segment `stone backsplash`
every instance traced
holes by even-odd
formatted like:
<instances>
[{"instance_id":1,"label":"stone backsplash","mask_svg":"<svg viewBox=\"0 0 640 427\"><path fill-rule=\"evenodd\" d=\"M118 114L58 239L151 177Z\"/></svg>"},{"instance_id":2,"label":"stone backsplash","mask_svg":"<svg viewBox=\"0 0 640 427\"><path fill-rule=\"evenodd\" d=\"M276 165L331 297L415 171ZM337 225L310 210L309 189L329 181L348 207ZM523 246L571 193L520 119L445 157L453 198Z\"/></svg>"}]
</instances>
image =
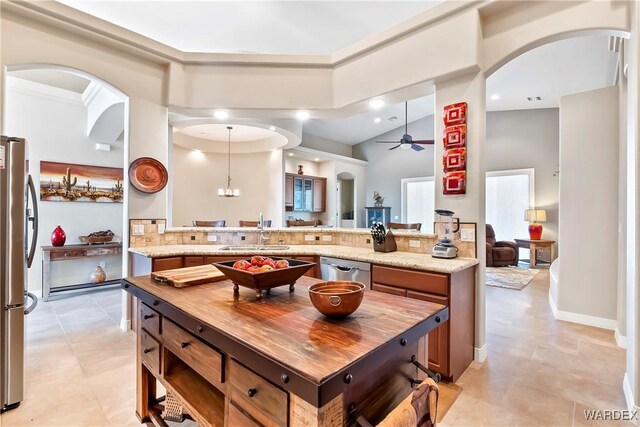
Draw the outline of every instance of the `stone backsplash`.
<instances>
[{"instance_id":1,"label":"stone backsplash","mask_svg":"<svg viewBox=\"0 0 640 427\"><path fill-rule=\"evenodd\" d=\"M227 227L223 228L195 227L186 227L165 229L166 221L162 220L132 219L130 223L130 247L189 244L234 245L259 244L260 231L254 228L247 228ZM370 231L366 229L314 228L270 228L265 231L269 238L266 244L274 245L278 244L287 245L334 245L358 247L364 248L372 246ZM406 231L393 231L398 251L430 254L432 247L437 243L437 236L432 234L424 234ZM455 244L459 249L458 256L476 258L475 241L462 241L458 232L455 237ZM134 226L143 227L145 233L141 235L134 234ZM475 224L467 223L461 225L461 229L475 229Z\"/></svg>"}]
</instances>

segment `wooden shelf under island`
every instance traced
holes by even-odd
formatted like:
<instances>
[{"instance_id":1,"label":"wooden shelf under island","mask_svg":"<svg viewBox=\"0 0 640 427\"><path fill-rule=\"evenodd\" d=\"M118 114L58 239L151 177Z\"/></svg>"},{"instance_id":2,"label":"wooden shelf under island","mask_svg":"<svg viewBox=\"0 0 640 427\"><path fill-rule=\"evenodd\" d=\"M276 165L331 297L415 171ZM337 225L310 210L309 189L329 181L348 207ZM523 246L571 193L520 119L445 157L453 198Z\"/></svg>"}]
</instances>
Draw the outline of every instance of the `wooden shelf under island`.
<instances>
[{"instance_id":1,"label":"wooden shelf under island","mask_svg":"<svg viewBox=\"0 0 640 427\"><path fill-rule=\"evenodd\" d=\"M201 426L343 426L353 422L347 410L350 406L375 425L412 391L411 379L424 379L424 375L411 361L413 355L422 365L427 363L427 334L448 320L449 309L443 305L367 290L361 306L352 316L341 320L331 320L318 313L310 303L306 287L320 280L309 277L299 279L294 294L286 287L273 289L260 300L256 300L255 292L241 288L238 298L234 298L233 284L228 280L180 289L157 283L147 276L123 279L122 287L136 297L137 316L137 415L141 421L150 421L159 426L165 425L159 413L155 387L159 381Z\"/></svg>"}]
</instances>

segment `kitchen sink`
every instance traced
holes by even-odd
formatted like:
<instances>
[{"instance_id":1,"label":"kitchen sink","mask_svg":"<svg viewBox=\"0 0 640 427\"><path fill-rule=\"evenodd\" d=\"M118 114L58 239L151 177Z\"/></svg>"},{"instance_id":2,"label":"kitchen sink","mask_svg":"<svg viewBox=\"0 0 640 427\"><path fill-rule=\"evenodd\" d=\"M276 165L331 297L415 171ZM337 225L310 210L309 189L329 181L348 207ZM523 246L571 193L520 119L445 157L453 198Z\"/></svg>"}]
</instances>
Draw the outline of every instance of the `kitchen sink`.
<instances>
[{"instance_id":1,"label":"kitchen sink","mask_svg":"<svg viewBox=\"0 0 640 427\"><path fill-rule=\"evenodd\" d=\"M221 250L236 251L262 251L277 250L275 251L284 250L288 250L290 246L276 245L238 245L236 246L225 246L219 249Z\"/></svg>"}]
</instances>

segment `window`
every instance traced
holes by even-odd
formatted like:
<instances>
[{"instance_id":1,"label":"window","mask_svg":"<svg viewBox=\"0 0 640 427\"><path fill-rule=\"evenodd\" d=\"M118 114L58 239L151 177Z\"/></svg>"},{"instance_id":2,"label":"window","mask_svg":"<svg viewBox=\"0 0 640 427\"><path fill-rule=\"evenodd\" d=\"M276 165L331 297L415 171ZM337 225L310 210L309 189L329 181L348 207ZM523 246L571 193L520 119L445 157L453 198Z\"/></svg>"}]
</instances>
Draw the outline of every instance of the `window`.
<instances>
[{"instance_id":1,"label":"window","mask_svg":"<svg viewBox=\"0 0 640 427\"><path fill-rule=\"evenodd\" d=\"M535 206L534 193L534 169L522 169L516 170L486 172L486 223L493 226L497 240L507 240L512 241L516 238L528 238L528 225L524 219L525 209Z\"/></svg>"},{"instance_id":2,"label":"window","mask_svg":"<svg viewBox=\"0 0 640 427\"><path fill-rule=\"evenodd\" d=\"M433 233L434 212L435 198L435 184L434 177L422 177L420 178L410 178L401 180L402 188L401 200L402 206L402 222L409 223L422 223L421 233Z\"/></svg>"}]
</instances>

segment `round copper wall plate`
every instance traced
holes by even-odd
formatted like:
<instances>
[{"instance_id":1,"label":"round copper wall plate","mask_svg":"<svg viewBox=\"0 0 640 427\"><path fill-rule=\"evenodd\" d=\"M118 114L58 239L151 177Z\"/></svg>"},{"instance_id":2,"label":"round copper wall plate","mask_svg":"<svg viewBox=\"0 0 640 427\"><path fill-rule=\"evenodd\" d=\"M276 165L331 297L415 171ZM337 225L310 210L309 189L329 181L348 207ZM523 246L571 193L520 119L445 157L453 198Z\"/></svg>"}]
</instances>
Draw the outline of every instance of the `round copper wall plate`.
<instances>
[{"instance_id":1,"label":"round copper wall plate","mask_svg":"<svg viewBox=\"0 0 640 427\"><path fill-rule=\"evenodd\" d=\"M134 188L145 193L155 193L161 191L166 185L168 181L168 172L162 163L155 159L148 157L142 157L133 161L129 167L129 179Z\"/></svg>"}]
</instances>

